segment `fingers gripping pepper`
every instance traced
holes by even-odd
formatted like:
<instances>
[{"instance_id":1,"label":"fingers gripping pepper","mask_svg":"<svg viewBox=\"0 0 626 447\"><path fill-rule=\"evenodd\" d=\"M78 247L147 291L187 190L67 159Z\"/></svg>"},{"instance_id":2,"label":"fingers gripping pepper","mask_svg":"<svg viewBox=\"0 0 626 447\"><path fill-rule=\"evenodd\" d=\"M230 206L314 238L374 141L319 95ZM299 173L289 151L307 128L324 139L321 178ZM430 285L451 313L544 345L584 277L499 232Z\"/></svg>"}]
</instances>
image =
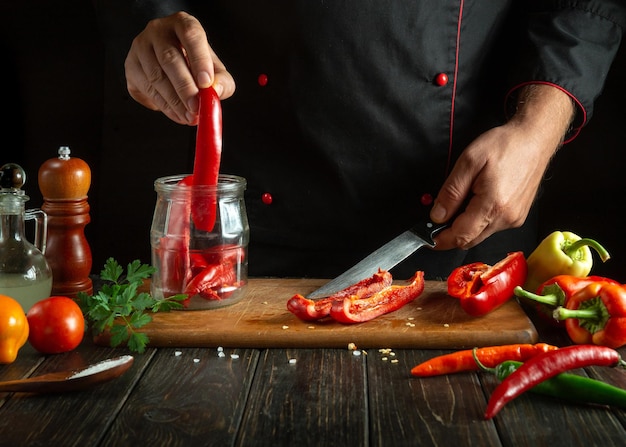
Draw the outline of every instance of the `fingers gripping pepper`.
<instances>
[{"instance_id":1,"label":"fingers gripping pepper","mask_svg":"<svg viewBox=\"0 0 626 447\"><path fill-rule=\"evenodd\" d=\"M624 367L624 363L617 351L608 347L592 345L574 345L536 355L528 360L514 372L504 379L493 392L489 400L485 414L485 419L491 419L510 401L539 384L563 372L578 368L589 366L619 366Z\"/></svg>"},{"instance_id":2,"label":"fingers gripping pepper","mask_svg":"<svg viewBox=\"0 0 626 447\"><path fill-rule=\"evenodd\" d=\"M574 233L555 231L546 237L528 257L527 261L528 269L528 275L524 286L524 290L535 291L544 282L556 276L564 274L580 277L588 276L593 264L593 258L589 247L593 248L599 255L603 263L611 257L606 249L595 240L586 238L582 239Z\"/></svg>"},{"instance_id":3,"label":"fingers gripping pepper","mask_svg":"<svg viewBox=\"0 0 626 447\"><path fill-rule=\"evenodd\" d=\"M594 282L604 282L618 285L620 283L612 279L599 276L594 276L578 277L570 275L559 275L550 279L539 286L536 293L532 293L520 287L516 287L514 291L515 295L521 298L535 303L538 315L551 322L556 326L563 326L562 321L554 318L553 314L555 309L560 306L564 306L568 299L581 289Z\"/></svg>"},{"instance_id":4,"label":"fingers gripping pepper","mask_svg":"<svg viewBox=\"0 0 626 447\"><path fill-rule=\"evenodd\" d=\"M480 368L474 357L479 358L481 363L488 367L494 367L507 360L514 360L523 361L540 353L558 349L558 347L543 343L535 344L516 344L478 348L471 350L464 350L436 357L422 363L414 367L411 371L412 376L424 377L442 375L467 371L475 371Z\"/></svg>"},{"instance_id":5,"label":"fingers gripping pepper","mask_svg":"<svg viewBox=\"0 0 626 447\"><path fill-rule=\"evenodd\" d=\"M481 316L487 314L503 304L513 296L514 288L523 284L526 279L527 267L523 252L513 252L493 266L482 263L474 263L456 268L447 279L447 286L449 295L460 299L461 306L470 316Z\"/></svg>"},{"instance_id":6,"label":"fingers gripping pepper","mask_svg":"<svg viewBox=\"0 0 626 447\"><path fill-rule=\"evenodd\" d=\"M360 298L364 298L370 296L379 291L390 286L393 279L391 274L388 271L380 270L371 277L362 280L328 297L315 300L307 299L303 295L299 294L294 295L287 303L287 309L303 321L312 321L321 319L329 316L334 301L342 300L347 297L354 296Z\"/></svg>"},{"instance_id":7,"label":"fingers gripping pepper","mask_svg":"<svg viewBox=\"0 0 626 447\"><path fill-rule=\"evenodd\" d=\"M554 317L565 321L565 326L570 338L574 343L583 344L593 344L617 348L626 344L626 287L619 285L598 282L589 285L575 294L567 300L564 307L558 307L554 312Z\"/></svg>"},{"instance_id":8,"label":"fingers gripping pepper","mask_svg":"<svg viewBox=\"0 0 626 447\"><path fill-rule=\"evenodd\" d=\"M409 280L409 284L404 286L396 285L392 285L366 298L360 298L354 295L334 302L331 309L330 314L333 319L342 323L359 323L371 320L381 315L386 314L399 309L410 302L416 299L424 290L424 275L423 271L419 271Z\"/></svg>"},{"instance_id":9,"label":"fingers gripping pepper","mask_svg":"<svg viewBox=\"0 0 626 447\"><path fill-rule=\"evenodd\" d=\"M529 390L534 393L553 397L570 402L588 404L608 405L620 408L626 408L626 390L609 384L605 382L574 374L566 373L561 373L551 378L539 383ZM499 381L503 381L522 366L522 362L512 360L502 362L494 368L489 367L485 365L476 357L476 362L482 370L493 372Z\"/></svg>"}]
</instances>

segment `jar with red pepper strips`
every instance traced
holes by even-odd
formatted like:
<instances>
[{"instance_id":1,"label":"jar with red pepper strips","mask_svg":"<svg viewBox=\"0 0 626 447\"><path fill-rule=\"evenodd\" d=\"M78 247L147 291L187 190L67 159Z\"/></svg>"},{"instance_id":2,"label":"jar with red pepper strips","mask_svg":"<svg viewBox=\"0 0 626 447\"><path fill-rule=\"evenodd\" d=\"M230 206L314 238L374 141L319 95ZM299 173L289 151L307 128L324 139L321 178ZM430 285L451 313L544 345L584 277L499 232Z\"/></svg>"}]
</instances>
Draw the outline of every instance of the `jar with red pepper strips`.
<instances>
[{"instance_id":1,"label":"jar with red pepper strips","mask_svg":"<svg viewBox=\"0 0 626 447\"><path fill-rule=\"evenodd\" d=\"M248 279L248 269L247 250L249 238L249 229L243 193L246 185L245 178L220 174L217 186L195 185L189 180L191 176L182 175L159 178L155 183L157 198L150 234L152 253L152 263L156 270L152 277L151 293L157 300L176 294L185 294L189 297L183 303L186 309L208 309L234 304L243 298ZM203 210L193 210L198 203L210 203L216 202L214 223L210 230L197 228L194 220Z\"/></svg>"}]
</instances>

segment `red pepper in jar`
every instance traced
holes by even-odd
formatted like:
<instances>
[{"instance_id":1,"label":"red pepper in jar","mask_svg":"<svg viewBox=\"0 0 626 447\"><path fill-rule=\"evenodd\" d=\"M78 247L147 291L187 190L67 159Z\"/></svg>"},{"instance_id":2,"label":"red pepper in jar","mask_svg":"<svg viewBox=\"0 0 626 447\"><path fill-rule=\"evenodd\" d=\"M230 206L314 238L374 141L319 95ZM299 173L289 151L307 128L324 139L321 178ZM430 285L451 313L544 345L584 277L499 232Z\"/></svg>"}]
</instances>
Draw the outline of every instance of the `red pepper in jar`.
<instances>
[{"instance_id":1,"label":"red pepper in jar","mask_svg":"<svg viewBox=\"0 0 626 447\"><path fill-rule=\"evenodd\" d=\"M528 360L515 371L505 378L494 390L489 400L485 414L485 419L491 419L510 401L539 384L563 372L573 369L589 366L619 366L624 367L624 362L617 351L608 347L592 345L574 345L537 355Z\"/></svg>"},{"instance_id":2,"label":"red pepper in jar","mask_svg":"<svg viewBox=\"0 0 626 447\"><path fill-rule=\"evenodd\" d=\"M480 369L478 364L474 356L479 359L481 363L487 367L493 368L505 361L513 360L518 361L524 361L540 353L558 349L558 347L544 343L537 343L535 344L515 344L478 348L470 350L463 350L435 357L420 364L412 368L411 373L413 376L426 377L457 373L467 371L476 371Z\"/></svg>"},{"instance_id":3,"label":"red pepper in jar","mask_svg":"<svg viewBox=\"0 0 626 447\"><path fill-rule=\"evenodd\" d=\"M392 285L366 298L360 298L356 296L351 296L334 302L330 312L330 316L337 321L343 323L359 323L369 321L377 317L397 310L417 298L424 291L424 275L423 271L417 271L409 281L409 285Z\"/></svg>"},{"instance_id":4,"label":"red pepper in jar","mask_svg":"<svg viewBox=\"0 0 626 447\"><path fill-rule=\"evenodd\" d=\"M555 309L560 306L564 306L568 299L577 292L593 282L604 282L619 285L620 283L612 279L599 276L594 276L580 277L569 275L558 275L548 280L539 286L536 293L532 293L520 287L516 287L514 291L515 295L523 299L534 302L536 306L537 313L546 320L557 326L563 326L563 322L554 318L553 314Z\"/></svg>"},{"instance_id":5,"label":"red pepper in jar","mask_svg":"<svg viewBox=\"0 0 626 447\"><path fill-rule=\"evenodd\" d=\"M526 281L527 267L524 255L522 251L511 253L493 266L479 262L469 264L456 268L447 279L448 295L460 299L461 307L471 316L481 316L487 314L503 304L513 296L515 287L520 286Z\"/></svg>"},{"instance_id":6,"label":"red pepper in jar","mask_svg":"<svg viewBox=\"0 0 626 447\"><path fill-rule=\"evenodd\" d=\"M388 271L380 270L371 277L362 280L344 289L339 291L328 297L315 300L307 299L303 295L299 294L294 295L287 303L287 309L303 321L315 321L329 316L333 303L338 300L342 300L347 297L353 296L361 298L367 297L391 285L392 283L392 276Z\"/></svg>"},{"instance_id":7,"label":"red pepper in jar","mask_svg":"<svg viewBox=\"0 0 626 447\"><path fill-rule=\"evenodd\" d=\"M565 326L570 339L576 344L595 344L614 348L618 348L626 344L626 290L625 286L600 282L596 282L589 285L576 293L568 299L564 306L555 309L554 318L565 319Z\"/></svg>"}]
</instances>

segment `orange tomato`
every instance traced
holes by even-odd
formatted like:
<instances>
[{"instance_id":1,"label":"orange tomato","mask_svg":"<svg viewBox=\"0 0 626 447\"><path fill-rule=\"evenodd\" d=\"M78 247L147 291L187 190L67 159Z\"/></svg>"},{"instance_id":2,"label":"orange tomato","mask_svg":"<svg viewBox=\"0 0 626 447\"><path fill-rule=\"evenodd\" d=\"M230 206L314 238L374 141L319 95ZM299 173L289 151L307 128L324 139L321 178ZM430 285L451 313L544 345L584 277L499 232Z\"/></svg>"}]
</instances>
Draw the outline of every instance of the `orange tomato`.
<instances>
[{"instance_id":1,"label":"orange tomato","mask_svg":"<svg viewBox=\"0 0 626 447\"><path fill-rule=\"evenodd\" d=\"M14 299L5 295L0 295L0 363L5 364L11 363L16 359L19 349L26 343L29 333L29 325L24 311L21 305Z\"/></svg>"}]
</instances>

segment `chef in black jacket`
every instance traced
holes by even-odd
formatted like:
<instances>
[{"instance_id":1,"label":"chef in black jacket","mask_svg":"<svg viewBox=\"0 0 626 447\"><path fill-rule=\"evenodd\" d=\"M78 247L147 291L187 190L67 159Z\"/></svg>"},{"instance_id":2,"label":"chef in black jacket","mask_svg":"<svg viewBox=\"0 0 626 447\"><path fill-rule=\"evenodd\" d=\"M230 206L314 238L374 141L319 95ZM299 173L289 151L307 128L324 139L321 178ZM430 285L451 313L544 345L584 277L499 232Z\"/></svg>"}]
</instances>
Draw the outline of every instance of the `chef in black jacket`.
<instances>
[{"instance_id":1,"label":"chef in black jacket","mask_svg":"<svg viewBox=\"0 0 626 447\"><path fill-rule=\"evenodd\" d=\"M623 0L555 1L374 1L287 0L283 1L128 1L100 0L96 3L105 37L119 52L119 66L125 57L125 75L129 93L138 102L193 130L197 120L197 89L213 85L222 98L224 133L221 172L240 175L247 179L246 204L251 227L250 275L333 277L422 218L444 221L461 212L438 237L437 250L420 250L391 271L398 278L406 278L419 269L429 278L444 278L458 265L476 261L495 263L511 251L530 252L538 241L533 205L551 157L565 141L575 137L589 118L619 44L626 21Z\"/></svg>"}]
</instances>

